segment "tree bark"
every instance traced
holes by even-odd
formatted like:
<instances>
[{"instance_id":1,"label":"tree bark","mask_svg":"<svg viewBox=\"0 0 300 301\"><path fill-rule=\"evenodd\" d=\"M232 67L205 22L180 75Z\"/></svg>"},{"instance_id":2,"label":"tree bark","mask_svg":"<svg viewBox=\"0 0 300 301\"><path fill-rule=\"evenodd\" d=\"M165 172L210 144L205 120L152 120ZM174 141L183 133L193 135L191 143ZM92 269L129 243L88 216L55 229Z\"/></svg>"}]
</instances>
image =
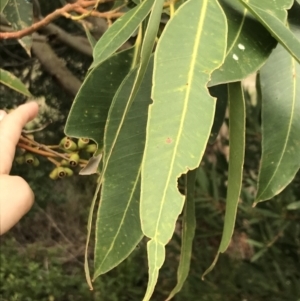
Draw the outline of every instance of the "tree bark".
<instances>
[{"instance_id":1,"label":"tree bark","mask_svg":"<svg viewBox=\"0 0 300 301\"><path fill-rule=\"evenodd\" d=\"M47 42L43 42L35 41L37 34L33 34L34 39L33 40L32 51L47 72L52 75L67 92L73 96L76 95L81 85L81 81L70 72L63 62L55 53Z\"/></svg>"}]
</instances>

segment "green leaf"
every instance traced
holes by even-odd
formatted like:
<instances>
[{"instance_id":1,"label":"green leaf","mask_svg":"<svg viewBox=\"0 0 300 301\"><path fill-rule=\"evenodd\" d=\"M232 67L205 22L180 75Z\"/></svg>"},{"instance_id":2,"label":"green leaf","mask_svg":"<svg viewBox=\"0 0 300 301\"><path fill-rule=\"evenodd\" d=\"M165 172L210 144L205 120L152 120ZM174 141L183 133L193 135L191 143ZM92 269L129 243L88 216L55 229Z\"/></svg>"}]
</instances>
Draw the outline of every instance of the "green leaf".
<instances>
[{"instance_id":1,"label":"green leaf","mask_svg":"<svg viewBox=\"0 0 300 301\"><path fill-rule=\"evenodd\" d=\"M299 138L300 128L300 66L285 50L281 45L278 45L261 71L262 109L262 158L258 182L258 191L255 203L272 198L283 190L293 179L300 166L300 142ZM298 34L300 38L300 32L298 28Z\"/></svg>"},{"instance_id":2,"label":"green leaf","mask_svg":"<svg viewBox=\"0 0 300 301\"><path fill-rule=\"evenodd\" d=\"M177 218L182 210L184 198L177 190L177 178L183 173L195 168L200 164L211 130L215 108L215 100L209 95L206 85L209 79L211 72L222 64L225 55L226 45L227 25L224 13L216 0L190 0L180 7L166 26L160 38L155 55L153 91L152 89L153 103L150 107L147 128L147 137L142 168L142 181L141 212L142 229L145 235L150 238L147 246L148 250L149 275L148 286L144 301L149 300L152 294L157 281L158 273L165 259L165 246L172 236Z\"/></svg>"},{"instance_id":3,"label":"green leaf","mask_svg":"<svg viewBox=\"0 0 300 301\"><path fill-rule=\"evenodd\" d=\"M217 261L217 259L220 253L224 253L228 247L231 240L234 229L238 205L242 184L243 167L245 150L245 131L246 123L245 102L241 82L228 84L229 114L229 144L230 148L229 153L229 161L228 182L226 202L226 209L222 237L217 256L210 267L203 274L202 278L213 269Z\"/></svg>"},{"instance_id":4,"label":"green leaf","mask_svg":"<svg viewBox=\"0 0 300 301\"><path fill-rule=\"evenodd\" d=\"M11 73L5 70L1 69L0 70L0 83L1 83L18 92L25 95L25 96L32 97L31 93L30 93L25 85L16 77Z\"/></svg>"},{"instance_id":5,"label":"green leaf","mask_svg":"<svg viewBox=\"0 0 300 301\"><path fill-rule=\"evenodd\" d=\"M196 225L194 194L196 177L197 173L197 169L189 171L186 176L186 199L184 208L183 212L182 235L180 261L177 274L177 284L171 292L166 300L167 301L174 297L182 288L185 281L189 273L191 259L192 253L192 246L195 233Z\"/></svg>"},{"instance_id":6,"label":"green leaf","mask_svg":"<svg viewBox=\"0 0 300 301\"><path fill-rule=\"evenodd\" d=\"M118 19L104 34L97 43L93 51L94 61L91 67L92 68L106 59L113 53L122 46L124 42L128 40L149 13L152 6L153 6L154 0L146 0L128 12L123 16Z\"/></svg>"},{"instance_id":7,"label":"green leaf","mask_svg":"<svg viewBox=\"0 0 300 301\"><path fill-rule=\"evenodd\" d=\"M87 24L83 22L82 24L84 28L87 38L92 48L94 48L96 45L97 41L91 33L87 25L85 25Z\"/></svg>"},{"instance_id":8,"label":"green leaf","mask_svg":"<svg viewBox=\"0 0 300 301\"><path fill-rule=\"evenodd\" d=\"M276 41L264 27L258 22L249 16L247 10L235 0L226 1L222 0L220 2L227 18L228 26L228 33L226 59L221 67L213 72L209 85L212 86L223 83L239 81L258 70L265 62L276 45Z\"/></svg>"},{"instance_id":9,"label":"green leaf","mask_svg":"<svg viewBox=\"0 0 300 301\"><path fill-rule=\"evenodd\" d=\"M140 188L140 173L146 135L146 128L148 108L151 100L153 62L149 66L137 95L125 119L115 142L113 140L115 136L130 94L136 76L137 68L126 77L116 95L110 109L106 126L104 145L104 158L114 142L114 147L109 158L109 162L104 162L107 166L106 171L103 177L103 184L101 192L101 199L98 211L96 226L95 265L94 279L100 275L108 271L117 265L122 261L133 251L143 235L141 230L139 210Z\"/></svg>"},{"instance_id":10,"label":"green leaf","mask_svg":"<svg viewBox=\"0 0 300 301\"><path fill-rule=\"evenodd\" d=\"M140 55L140 60L137 71L135 79L126 105L123 112L118 128L116 132L110 149L105 153L104 162L106 162L103 167L102 171L101 176L105 175L107 164L109 161L120 131L122 127L127 114L136 96L139 89L148 66L148 65L156 37L160 21L161 13L163 6L164 0L155 0L154 4L152 8L145 33ZM101 177L100 183L102 181Z\"/></svg>"},{"instance_id":11,"label":"green leaf","mask_svg":"<svg viewBox=\"0 0 300 301\"><path fill-rule=\"evenodd\" d=\"M210 95L217 98L216 107L213 125L209 139L209 143L213 144L215 141L219 133L221 127L224 121L227 106L228 92L227 86L226 84L223 84L215 86L209 88Z\"/></svg>"},{"instance_id":12,"label":"green leaf","mask_svg":"<svg viewBox=\"0 0 300 301\"><path fill-rule=\"evenodd\" d=\"M66 135L77 137L85 137L93 140L97 143L98 151L103 147L104 129L109 109L113 98L118 88L129 71L131 67L134 49L132 48L116 54L100 64L90 72L81 87L74 101L67 120L65 130ZM88 284L92 288L88 263L88 248L91 232L93 213L100 189L101 182L99 177L97 186L90 209L87 229L88 229L85 253L85 273Z\"/></svg>"},{"instance_id":13,"label":"green leaf","mask_svg":"<svg viewBox=\"0 0 300 301\"><path fill-rule=\"evenodd\" d=\"M269 7L265 7L265 5L261 5L265 1L259 1L254 5L251 4L244 0L238 0L265 26L265 27L284 48L300 63L300 41L286 26L282 21L277 18L277 17ZM290 0L290 4L288 7L289 9L292 5L294 1Z\"/></svg>"},{"instance_id":14,"label":"green leaf","mask_svg":"<svg viewBox=\"0 0 300 301\"><path fill-rule=\"evenodd\" d=\"M106 171L108 166L108 162L110 162L110 157L117 141L120 132L127 115L132 104L136 96L139 89L148 66L148 65L152 51L160 22L161 11L162 11L164 0L155 0L148 22L141 51L140 60L139 66L135 78L129 97L121 117L120 122L113 138L111 146L109 150L105 153L104 160L103 168L100 177L98 181L98 190Z\"/></svg>"},{"instance_id":15,"label":"green leaf","mask_svg":"<svg viewBox=\"0 0 300 301\"><path fill-rule=\"evenodd\" d=\"M113 56L96 67L89 73L76 96L69 114L66 124L65 131L66 135L77 137L85 137L94 140L98 145L98 149L102 148L103 144L104 130L109 109L113 98L116 92L123 80L130 70L134 49L130 48Z\"/></svg>"},{"instance_id":16,"label":"green leaf","mask_svg":"<svg viewBox=\"0 0 300 301\"><path fill-rule=\"evenodd\" d=\"M12 28L18 31L28 27L32 25L33 19L33 12L32 3L28 1L20 0L10 0L5 7L3 11L4 15L11 24ZM18 40L21 45L25 50L30 57L31 53L30 54L32 44L32 40L31 36L26 36Z\"/></svg>"},{"instance_id":17,"label":"green leaf","mask_svg":"<svg viewBox=\"0 0 300 301\"><path fill-rule=\"evenodd\" d=\"M9 0L1 0L0 3L0 13L2 13Z\"/></svg>"},{"instance_id":18,"label":"green leaf","mask_svg":"<svg viewBox=\"0 0 300 301\"><path fill-rule=\"evenodd\" d=\"M240 82L228 84L229 114L229 163L228 182L226 202L226 210L222 238L219 250L221 253L225 252L229 244L233 233L240 193L242 185L243 171L245 148L246 113L245 112L245 103L242 86Z\"/></svg>"},{"instance_id":19,"label":"green leaf","mask_svg":"<svg viewBox=\"0 0 300 301\"><path fill-rule=\"evenodd\" d=\"M297 202L293 202L289 204L286 208L288 209L286 210L300 210L300 201L295 201Z\"/></svg>"},{"instance_id":20,"label":"green leaf","mask_svg":"<svg viewBox=\"0 0 300 301\"><path fill-rule=\"evenodd\" d=\"M115 0L111 9L112 10L116 9L122 5L127 3L126 0ZM125 9L128 9L126 6ZM136 4L140 4L138 3L140 2L136 3Z\"/></svg>"},{"instance_id":21,"label":"green leaf","mask_svg":"<svg viewBox=\"0 0 300 301\"><path fill-rule=\"evenodd\" d=\"M132 89L131 93L128 100L128 104L126 109L124 112L124 116L126 116L127 112L131 105L136 95L148 66L149 61L154 47L155 41L159 27L163 8L164 0L155 0L148 20L146 29L144 35L143 43L141 49L139 66L137 74Z\"/></svg>"}]
</instances>

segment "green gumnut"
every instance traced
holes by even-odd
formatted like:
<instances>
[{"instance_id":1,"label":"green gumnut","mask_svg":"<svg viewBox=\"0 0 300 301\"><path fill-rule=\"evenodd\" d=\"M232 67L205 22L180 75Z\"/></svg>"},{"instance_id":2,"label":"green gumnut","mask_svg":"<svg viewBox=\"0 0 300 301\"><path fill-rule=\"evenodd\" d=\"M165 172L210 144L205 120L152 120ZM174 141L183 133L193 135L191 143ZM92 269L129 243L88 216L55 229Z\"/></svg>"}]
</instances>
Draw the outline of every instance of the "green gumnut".
<instances>
[{"instance_id":1,"label":"green gumnut","mask_svg":"<svg viewBox=\"0 0 300 301\"><path fill-rule=\"evenodd\" d=\"M79 138L77 144L78 148L81 149L85 148L88 144L90 140L87 138Z\"/></svg>"},{"instance_id":2,"label":"green gumnut","mask_svg":"<svg viewBox=\"0 0 300 301\"><path fill-rule=\"evenodd\" d=\"M95 144L90 144L86 146L85 151L89 153L95 153L95 152L97 149L97 145Z\"/></svg>"},{"instance_id":3,"label":"green gumnut","mask_svg":"<svg viewBox=\"0 0 300 301\"><path fill-rule=\"evenodd\" d=\"M20 165L24 164L25 160L25 156L22 155L20 156L15 157L15 162Z\"/></svg>"},{"instance_id":4,"label":"green gumnut","mask_svg":"<svg viewBox=\"0 0 300 301\"><path fill-rule=\"evenodd\" d=\"M77 166L80 159L80 155L79 157L78 153L74 153L70 156L69 161L69 165L74 167Z\"/></svg>"},{"instance_id":5,"label":"green gumnut","mask_svg":"<svg viewBox=\"0 0 300 301\"><path fill-rule=\"evenodd\" d=\"M56 180L58 177L58 168L56 168L53 170L52 171L49 175L49 176L51 179Z\"/></svg>"},{"instance_id":6,"label":"green gumnut","mask_svg":"<svg viewBox=\"0 0 300 301\"><path fill-rule=\"evenodd\" d=\"M77 149L77 144L73 141L69 139L67 139L63 146L64 149L70 151L76 151Z\"/></svg>"},{"instance_id":7,"label":"green gumnut","mask_svg":"<svg viewBox=\"0 0 300 301\"><path fill-rule=\"evenodd\" d=\"M57 173L59 178L64 178L67 174L65 170L65 168L60 166L61 167L57 167Z\"/></svg>"},{"instance_id":8,"label":"green gumnut","mask_svg":"<svg viewBox=\"0 0 300 301\"><path fill-rule=\"evenodd\" d=\"M36 167L40 165L40 163L39 159L35 157L34 159L33 166Z\"/></svg>"},{"instance_id":9,"label":"green gumnut","mask_svg":"<svg viewBox=\"0 0 300 301\"><path fill-rule=\"evenodd\" d=\"M29 153L26 153L25 156L25 162L30 165L33 165L34 161L35 158L33 154Z\"/></svg>"},{"instance_id":10,"label":"green gumnut","mask_svg":"<svg viewBox=\"0 0 300 301\"><path fill-rule=\"evenodd\" d=\"M62 138L59 144L62 148L63 146L67 140L71 140L70 139L69 137L66 137Z\"/></svg>"},{"instance_id":11,"label":"green gumnut","mask_svg":"<svg viewBox=\"0 0 300 301\"><path fill-rule=\"evenodd\" d=\"M64 170L66 172L66 176L69 177L73 175L74 174L73 170L67 167L65 167Z\"/></svg>"}]
</instances>

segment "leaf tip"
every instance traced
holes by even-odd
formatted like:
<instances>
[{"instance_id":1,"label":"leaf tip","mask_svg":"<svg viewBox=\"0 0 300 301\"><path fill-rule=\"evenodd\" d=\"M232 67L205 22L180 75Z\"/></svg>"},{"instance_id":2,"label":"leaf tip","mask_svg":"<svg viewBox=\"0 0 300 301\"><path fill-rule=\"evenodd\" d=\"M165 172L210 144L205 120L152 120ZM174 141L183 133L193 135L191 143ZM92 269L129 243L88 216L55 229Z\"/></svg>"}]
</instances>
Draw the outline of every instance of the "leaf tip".
<instances>
[{"instance_id":1,"label":"leaf tip","mask_svg":"<svg viewBox=\"0 0 300 301\"><path fill-rule=\"evenodd\" d=\"M206 270L203 274L202 273L201 280L205 281L203 280L205 280L205 276L212 271L216 264L219 256L220 254L219 250L218 252L214 259L212 263Z\"/></svg>"}]
</instances>

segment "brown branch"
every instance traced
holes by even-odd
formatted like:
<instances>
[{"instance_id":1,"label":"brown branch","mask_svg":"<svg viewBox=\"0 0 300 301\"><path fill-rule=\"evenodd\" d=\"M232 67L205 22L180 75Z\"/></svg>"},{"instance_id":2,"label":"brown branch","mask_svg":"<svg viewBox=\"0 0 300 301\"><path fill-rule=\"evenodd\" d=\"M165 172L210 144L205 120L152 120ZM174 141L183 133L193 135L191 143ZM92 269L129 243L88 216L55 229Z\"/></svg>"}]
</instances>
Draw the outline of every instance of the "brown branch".
<instances>
[{"instance_id":1,"label":"brown branch","mask_svg":"<svg viewBox=\"0 0 300 301\"><path fill-rule=\"evenodd\" d=\"M57 167L60 166L60 162L59 162L54 159L50 157L47 157L47 159Z\"/></svg>"},{"instance_id":2,"label":"brown branch","mask_svg":"<svg viewBox=\"0 0 300 301\"><path fill-rule=\"evenodd\" d=\"M75 76L71 72L65 65L63 61L57 56L49 44L45 42L44 43L34 42L32 46L32 51L38 59L42 65L47 71L49 73L56 78L56 79L63 88L73 96L76 95L81 85L81 81ZM35 32L34 36L38 35Z\"/></svg>"},{"instance_id":3,"label":"brown branch","mask_svg":"<svg viewBox=\"0 0 300 301\"><path fill-rule=\"evenodd\" d=\"M52 23L50 23L42 29L42 32L46 34L47 35L54 35L56 39L60 41L66 45L88 56L92 57L92 49L88 41L85 37L79 36L74 36L70 34L56 25Z\"/></svg>"},{"instance_id":4,"label":"brown branch","mask_svg":"<svg viewBox=\"0 0 300 301\"><path fill-rule=\"evenodd\" d=\"M13 28L11 26L7 25L0 24L0 35L3 32L10 33L14 33ZM43 36L33 36L33 41L45 42L47 41L47 37Z\"/></svg>"},{"instance_id":5,"label":"brown branch","mask_svg":"<svg viewBox=\"0 0 300 301\"><path fill-rule=\"evenodd\" d=\"M46 157L58 157L54 154L50 153L46 151L41 150L37 148L32 147L26 144L24 144L20 142L16 145L19 147L26 150L39 155Z\"/></svg>"},{"instance_id":6,"label":"brown branch","mask_svg":"<svg viewBox=\"0 0 300 301\"><path fill-rule=\"evenodd\" d=\"M76 2L66 4L64 7L57 9L42 19L33 24L29 27L18 31L12 32L0 32L0 39L20 39L25 36L29 35L35 32L39 29L47 25L56 19L62 16L70 16L70 12L86 12L84 13L90 12L86 9L92 6L95 6L98 1L77 0ZM95 12L98 17L111 18L116 18L121 14L116 12L114 17L114 13L108 12L103 12L103 13L92 11L90 15L95 15Z\"/></svg>"},{"instance_id":7,"label":"brown branch","mask_svg":"<svg viewBox=\"0 0 300 301\"><path fill-rule=\"evenodd\" d=\"M72 74L62 61L55 53L51 47L47 42L47 37L34 33L32 37L33 39L32 50L35 55L47 72L54 76L59 83L67 92L73 96L76 95L81 85L81 81L76 77ZM70 35L64 41L67 45L71 46L73 45L75 49L80 50L87 55L92 56L92 51L89 45L84 48L80 46L76 48L72 41ZM56 29L60 40L66 37L67 33L58 27L54 26L54 24L50 24L45 28L49 28L52 32ZM11 27L4 26L0 26L1 29L6 31L11 32ZM79 40L74 40L79 44ZM66 42L69 41L70 43Z\"/></svg>"},{"instance_id":8,"label":"brown branch","mask_svg":"<svg viewBox=\"0 0 300 301\"><path fill-rule=\"evenodd\" d=\"M49 148L45 145L39 143L29 138L24 136L20 136L20 140L19 143L29 146L33 149L33 152L38 153L36 150L43 150L45 153L39 153L45 157L46 152L48 154L53 154L49 156L54 157L60 157L66 160L68 160L68 155L57 152L50 148ZM35 146L37 148L35 148L31 146ZM19 147L23 148L22 146ZM29 148L28 150L30 150Z\"/></svg>"},{"instance_id":9,"label":"brown branch","mask_svg":"<svg viewBox=\"0 0 300 301\"><path fill-rule=\"evenodd\" d=\"M62 158L69 161L69 157L73 154L68 153L62 154L53 150L54 147L55 149L59 148L59 145L52 146L48 146L41 144L37 142L36 141L24 136L20 136L20 140L18 144L18 147L40 155L45 156L53 163L55 164L60 163L50 158L58 157ZM85 166L88 162L88 161L84 159L79 159L79 163L85 164Z\"/></svg>"},{"instance_id":10,"label":"brown branch","mask_svg":"<svg viewBox=\"0 0 300 301\"><path fill-rule=\"evenodd\" d=\"M53 12L48 15L41 20L33 24L29 27L23 29L19 31L7 33L8 32L2 33L0 33L0 39L19 39L23 37L31 34L36 31L40 28L44 26L45 26L51 22L64 14L73 11L78 5L79 7L79 3L77 0L76 2L71 4L67 4L63 7L59 9L57 9Z\"/></svg>"},{"instance_id":11,"label":"brown branch","mask_svg":"<svg viewBox=\"0 0 300 301\"><path fill-rule=\"evenodd\" d=\"M104 18L109 19L115 19L124 15L124 13L122 12L116 12L110 11L106 12L90 11L81 7L77 7L73 10L76 12L83 15L88 15L96 17ZM66 14L65 17L74 18L73 16L69 15Z\"/></svg>"}]
</instances>

